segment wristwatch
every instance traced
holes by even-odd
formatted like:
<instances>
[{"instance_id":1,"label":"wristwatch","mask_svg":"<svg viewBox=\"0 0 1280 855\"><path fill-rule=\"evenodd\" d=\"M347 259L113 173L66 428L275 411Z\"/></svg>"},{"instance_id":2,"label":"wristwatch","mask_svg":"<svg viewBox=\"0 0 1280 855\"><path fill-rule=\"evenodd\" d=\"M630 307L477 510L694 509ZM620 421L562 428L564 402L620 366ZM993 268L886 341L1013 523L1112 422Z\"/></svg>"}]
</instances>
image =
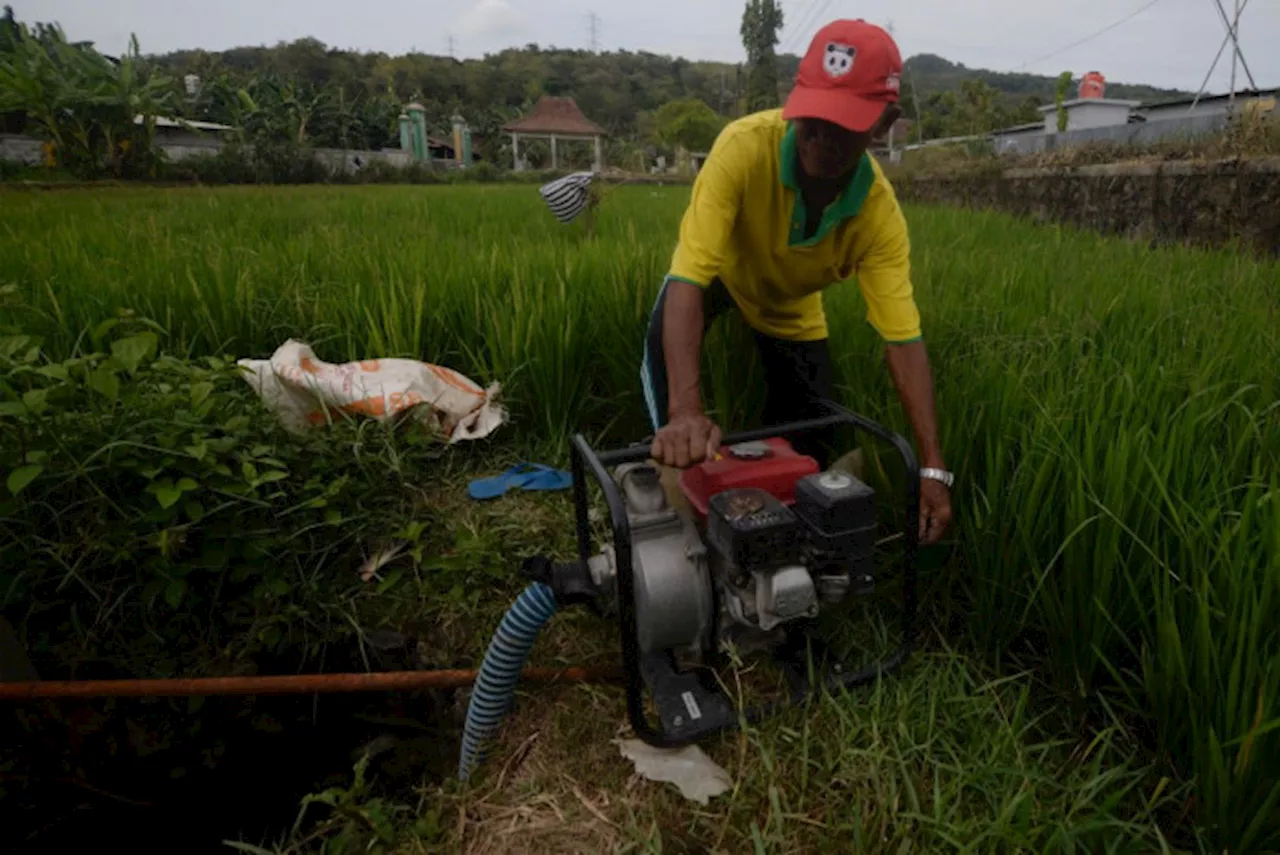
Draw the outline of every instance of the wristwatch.
<instances>
[{"instance_id":1,"label":"wristwatch","mask_svg":"<svg viewBox=\"0 0 1280 855\"><path fill-rule=\"evenodd\" d=\"M946 470L936 468L926 467L920 469L920 477L940 481L950 489L954 483L954 474Z\"/></svg>"}]
</instances>

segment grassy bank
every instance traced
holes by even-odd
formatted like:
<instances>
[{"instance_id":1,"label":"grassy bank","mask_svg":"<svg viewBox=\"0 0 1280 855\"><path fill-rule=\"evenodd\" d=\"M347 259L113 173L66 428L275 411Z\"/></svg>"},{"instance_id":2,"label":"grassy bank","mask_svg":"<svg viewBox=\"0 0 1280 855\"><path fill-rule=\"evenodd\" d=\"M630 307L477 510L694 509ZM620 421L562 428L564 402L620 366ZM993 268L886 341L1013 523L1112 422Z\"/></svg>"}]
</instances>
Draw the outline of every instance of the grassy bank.
<instances>
[{"instance_id":1,"label":"grassy bank","mask_svg":"<svg viewBox=\"0 0 1280 855\"><path fill-rule=\"evenodd\" d=\"M1072 722L1105 706L1143 737L1144 765L1194 785L1193 812L1206 839L1237 852L1280 848L1280 710L1280 637L1273 618L1280 595L1280 418L1274 366L1280 362L1280 268L1223 254L1145 248L1071 230L1033 227L999 216L910 207L916 286L937 380L944 450L958 476L956 529L927 583L972 648L1041 665L1062 695L1053 704ZM234 189L9 195L0 213L0 282L17 286L3 320L43 339L41 360L62 361L89 348L81 334L125 306L156 323L156 347L179 357L267 355L289 336L307 339L326 360L401 354L450 365L483 382L501 380L516 418L496 439L501 450L563 462L564 438L582 426L614 443L645 434L636 356L652 298L668 259L687 188L621 187L606 204L593 238L557 224L530 188L487 187ZM855 286L836 288L828 303L844 403L905 430ZM971 805L973 758L956 754L956 778L937 772L927 790L898 788L892 816L927 813L968 843L982 823L1032 807ZM730 325L713 336L707 387L724 423L735 428L752 425L759 413L758 365L738 355L743 330ZM947 718L910 720L889 694L886 709L844 724L837 704L821 726L863 741L881 716L896 717L894 751L956 753L930 738ZM41 492L74 487L83 472L64 460L55 480L58 444L48 437L49 469L3 509L12 532L35 524ZM943 661L932 684L885 688L936 705L987 679ZM310 501L323 474L273 452L291 475L280 482L295 501ZM756 762L793 781L786 764L799 762L783 731L773 729ZM459 564L445 564L461 614L488 597ZM418 568L470 547L465 528L433 542ZM967 733L1026 733L991 725L1016 689L970 712L984 723ZM1020 777L1061 782L1070 747ZM439 502L413 499L408 485L392 519L423 517ZM2 422L6 477L22 441L11 417ZM347 471L355 495L338 500L373 516L359 472ZM1032 791L1041 828L1068 809ZM22 391L62 382L10 371L9 384ZM810 770L812 788L832 787L840 775L819 761ZM1016 758L1053 736L1005 743ZM288 450L281 437L253 435L240 442ZM945 795L952 786L964 810L947 814ZM805 813L778 800L777 817ZM781 827L761 815L761 837ZM926 790L925 805L902 807Z\"/></svg>"}]
</instances>

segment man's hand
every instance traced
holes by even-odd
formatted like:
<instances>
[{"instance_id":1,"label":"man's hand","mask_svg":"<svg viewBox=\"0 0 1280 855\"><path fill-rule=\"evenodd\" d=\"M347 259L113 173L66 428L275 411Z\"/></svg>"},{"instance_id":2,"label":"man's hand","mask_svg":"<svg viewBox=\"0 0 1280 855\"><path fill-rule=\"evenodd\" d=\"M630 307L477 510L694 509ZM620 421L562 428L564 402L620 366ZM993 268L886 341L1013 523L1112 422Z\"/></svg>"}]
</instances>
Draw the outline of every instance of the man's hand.
<instances>
[{"instance_id":1,"label":"man's hand","mask_svg":"<svg viewBox=\"0 0 1280 855\"><path fill-rule=\"evenodd\" d=\"M932 374L924 344L919 341L908 344L890 345L886 351L886 358L891 375L909 420L912 424L921 465L942 469L946 469L938 439L934 409ZM922 479L920 487L919 536L921 545L932 545L939 541L952 521L950 492L946 485L934 479Z\"/></svg>"},{"instance_id":2,"label":"man's hand","mask_svg":"<svg viewBox=\"0 0 1280 855\"><path fill-rule=\"evenodd\" d=\"M932 478L922 478L920 489L919 524L919 540L921 545L932 545L938 542L949 526L952 520L952 513L950 501L950 492L946 485Z\"/></svg>"},{"instance_id":3,"label":"man's hand","mask_svg":"<svg viewBox=\"0 0 1280 855\"><path fill-rule=\"evenodd\" d=\"M721 439L721 432L718 426L704 414L699 412L675 416L657 432L651 447L651 458L664 465L683 469L714 457L718 450Z\"/></svg>"},{"instance_id":4,"label":"man's hand","mask_svg":"<svg viewBox=\"0 0 1280 855\"><path fill-rule=\"evenodd\" d=\"M671 280L666 285L667 293L663 310L663 338L669 390L668 421L657 433L651 447L651 458L666 466L683 469L715 456L720 445L721 431L704 413L699 386L700 351L704 324L703 289L683 281Z\"/></svg>"}]
</instances>

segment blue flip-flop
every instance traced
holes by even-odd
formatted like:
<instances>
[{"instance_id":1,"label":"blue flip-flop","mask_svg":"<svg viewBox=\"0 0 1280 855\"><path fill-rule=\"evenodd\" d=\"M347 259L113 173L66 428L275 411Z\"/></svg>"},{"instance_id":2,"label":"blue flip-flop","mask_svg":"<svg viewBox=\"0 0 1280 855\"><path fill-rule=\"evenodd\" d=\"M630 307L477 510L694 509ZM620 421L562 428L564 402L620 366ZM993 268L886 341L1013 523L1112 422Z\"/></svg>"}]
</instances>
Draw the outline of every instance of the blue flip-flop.
<instances>
[{"instance_id":1,"label":"blue flip-flop","mask_svg":"<svg viewBox=\"0 0 1280 855\"><path fill-rule=\"evenodd\" d=\"M536 464L532 464L541 470L523 484L524 489L539 491L551 491L569 489L572 485L572 474L566 471Z\"/></svg>"},{"instance_id":2,"label":"blue flip-flop","mask_svg":"<svg viewBox=\"0 0 1280 855\"><path fill-rule=\"evenodd\" d=\"M570 473L540 464L520 463L500 475L474 480L469 484L468 492L472 499L484 500L500 497L512 488L539 491L568 489L572 483L572 477Z\"/></svg>"}]
</instances>

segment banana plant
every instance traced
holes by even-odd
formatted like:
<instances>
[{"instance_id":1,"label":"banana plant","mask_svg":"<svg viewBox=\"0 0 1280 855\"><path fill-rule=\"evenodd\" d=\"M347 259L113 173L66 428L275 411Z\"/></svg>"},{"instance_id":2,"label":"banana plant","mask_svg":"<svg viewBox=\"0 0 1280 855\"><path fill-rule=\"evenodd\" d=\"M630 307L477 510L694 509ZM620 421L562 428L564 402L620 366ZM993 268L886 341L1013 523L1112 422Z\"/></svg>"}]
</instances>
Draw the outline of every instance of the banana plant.
<instances>
[{"instance_id":1,"label":"banana plant","mask_svg":"<svg viewBox=\"0 0 1280 855\"><path fill-rule=\"evenodd\" d=\"M175 108L174 79L156 70L143 60L136 36L131 35L129 51L117 64L114 75L107 77L108 85L102 94L109 99L110 108L103 117L103 129L106 136L108 156L117 175L122 173L125 160L131 156L150 158L149 170L154 170L156 119Z\"/></svg>"},{"instance_id":2,"label":"banana plant","mask_svg":"<svg viewBox=\"0 0 1280 855\"><path fill-rule=\"evenodd\" d=\"M19 25L12 51L0 56L0 111L22 111L51 143L57 159L76 171L91 175L109 172L119 177L124 173L127 160L153 156L156 118L169 106L171 81L148 66L142 59L136 37L131 38L129 52L117 61L107 59L89 46L69 43L59 25L47 26L37 37L24 25Z\"/></svg>"},{"instance_id":3,"label":"banana plant","mask_svg":"<svg viewBox=\"0 0 1280 855\"><path fill-rule=\"evenodd\" d=\"M316 129L316 136L326 142L335 143L340 149L349 149L354 138L358 138L364 129L358 112L361 105L359 97L353 98L348 95L346 87L340 84L335 96L329 99L323 111L319 114Z\"/></svg>"},{"instance_id":4,"label":"banana plant","mask_svg":"<svg viewBox=\"0 0 1280 855\"><path fill-rule=\"evenodd\" d=\"M73 70L81 95L81 102L71 116L72 135L96 171L106 171L116 177L122 177L131 163L149 172L154 172L154 146L156 119L172 105L171 79L154 71L142 60L136 37L132 37L128 53L113 62L95 51L80 50L65 44L58 45L63 67Z\"/></svg>"},{"instance_id":5,"label":"banana plant","mask_svg":"<svg viewBox=\"0 0 1280 855\"><path fill-rule=\"evenodd\" d=\"M43 44L34 37L27 25L19 23L12 39L12 50L0 55L0 112L22 112L47 138L57 151L65 147L64 133L66 117L79 99L71 81L64 77Z\"/></svg>"},{"instance_id":6,"label":"banana plant","mask_svg":"<svg viewBox=\"0 0 1280 855\"><path fill-rule=\"evenodd\" d=\"M307 84L301 84L292 80L287 80L278 89L279 105L289 130L289 137L300 146L307 141L308 128L311 122L327 105L326 93L317 90Z\"/></svg>"}]
</instances>

